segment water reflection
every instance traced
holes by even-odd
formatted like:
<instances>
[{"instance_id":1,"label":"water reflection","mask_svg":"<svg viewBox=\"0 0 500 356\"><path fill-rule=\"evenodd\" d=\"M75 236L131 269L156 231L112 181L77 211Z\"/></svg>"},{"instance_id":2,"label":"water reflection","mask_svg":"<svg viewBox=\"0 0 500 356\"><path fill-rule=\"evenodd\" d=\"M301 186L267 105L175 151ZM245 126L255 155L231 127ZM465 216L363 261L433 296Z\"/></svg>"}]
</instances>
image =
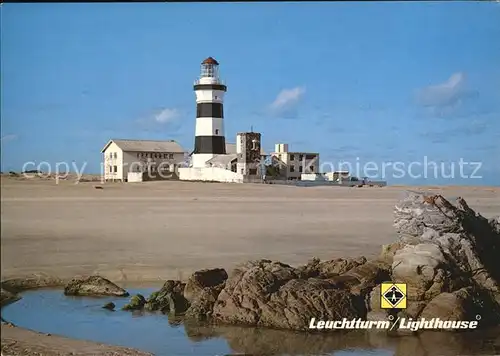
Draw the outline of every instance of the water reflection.
<instances>
[{"instance_id":1,"label":"water reflection","mask_svg":"<svg viewBox=\"0 0 500 356\"><path fill-rule=\"evenodd\" d=\"M500 354L500 328L492 330L464 333L428 332L415 336L405 336L389 337L378 331L362 332L344 332L326 331L322 333L301 333L278 330L244 327L184 324L182 318L142 312L126 312L119 310L128 300L117 298L99 298L65 297L61 291L47 290L26 292L22 300L5 308L1 313L4 318L20 326L44 332L141 349L160 355L209 355L234 354L269 355L331 355L335 354L366 355L428 356L433 355L453 356L458 355L491 355ZM102 309L102 304L112 300L117 305L117 311L113 312ZM149 295L153 289L141 289L130 292Z\"/></svg>"},{"instance_id":2,"label":"water reflection","mask_svg":"<svg viewBox=\"0 0 500 356\"><path fill-rule=\"evenodd\" d=\"M464 355L495 355L500 353L500 329L467 333L425 332L417 336L415 335L397 336L389 337L382 333L374 331L366 332L336 332L328 331L314 334L306 333L297 333L286 331L238 327L216 326L198 326L186 324L185 329L189 339L196 342L212 338L222 338L226 339L231 349L238 353L275 355L280 354L334 354L342 350L364 350L368 351L383 350L392 350L389 354L397 356L424 356L435 355L449 356Z\"/></svg>"}]
</instances>

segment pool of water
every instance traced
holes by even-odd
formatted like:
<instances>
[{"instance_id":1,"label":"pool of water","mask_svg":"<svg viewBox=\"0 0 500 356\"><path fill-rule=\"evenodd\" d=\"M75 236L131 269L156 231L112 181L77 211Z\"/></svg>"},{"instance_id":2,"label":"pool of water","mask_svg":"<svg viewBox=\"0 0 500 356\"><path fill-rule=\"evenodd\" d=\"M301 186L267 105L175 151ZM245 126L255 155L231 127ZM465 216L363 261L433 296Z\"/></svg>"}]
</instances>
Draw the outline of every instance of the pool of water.
<instances>
[{"instance_id":1,"label":"pool of water","mask_svg":"<svg viewBox=\"0 0 500 356\"><path fill-rule=\"evenodd\" d=\"M329 332L314 334L246 327L185 325L178 320L169 319L166 315L159 313L127 312L119 310L130 298L104 297L100 298L82 297L66 297L61 290L36 290L23 293L21 300L2 309L2 318L19 326L46 333L134 348L150 352L158 356L167 355L181 356L186 355L208 356L233 354L304 355L376 356L409 355L415 356L437 354L454 356L459 354L478 355L494 354L498 353L496 336L500 334L499 330L478 334L468 333L467 337L448 333L432 333L426 338L410 336L406 337L390 338L378 333L350 333ZM128 289L131 295L138 293L148 296L158 288L144 288L140 289ZM104 304L111 301L116 304L116 311L109 311L102 308Z\"/></svg>"}]
</instances>

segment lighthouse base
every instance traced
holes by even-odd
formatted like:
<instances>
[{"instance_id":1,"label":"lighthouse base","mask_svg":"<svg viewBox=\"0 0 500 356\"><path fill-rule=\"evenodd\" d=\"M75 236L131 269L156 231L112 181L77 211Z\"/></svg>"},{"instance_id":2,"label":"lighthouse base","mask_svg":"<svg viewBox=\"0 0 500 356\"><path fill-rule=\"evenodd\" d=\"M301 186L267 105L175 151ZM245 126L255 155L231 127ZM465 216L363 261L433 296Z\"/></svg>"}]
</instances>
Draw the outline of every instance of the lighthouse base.
<instances>
[{"instance_id":1,"label":"lighthouse base","mask_svg":"<svg viewBox=\"0 0 500 356\"><path fill-rule=\"evenodd\" d=\"M216 154L210 153L195 153L197 154L192 154L191 160L193 169L194 168L203 168L207 167L207 166L206 162L210 160L216 156Z\"/></svg>"},{"instance_id":2,"label":"lighthouse base","mask_svg":"<svg viewBox=\"0 0 500 356\"><path fill-rule=\"evenodd\" d=\"M178 175L180 180L191 181L221 182L228 183L245 183L244 175L222 168L216 167L193 167L191 168L178 168Z\"/></svg>"}]
</instances>

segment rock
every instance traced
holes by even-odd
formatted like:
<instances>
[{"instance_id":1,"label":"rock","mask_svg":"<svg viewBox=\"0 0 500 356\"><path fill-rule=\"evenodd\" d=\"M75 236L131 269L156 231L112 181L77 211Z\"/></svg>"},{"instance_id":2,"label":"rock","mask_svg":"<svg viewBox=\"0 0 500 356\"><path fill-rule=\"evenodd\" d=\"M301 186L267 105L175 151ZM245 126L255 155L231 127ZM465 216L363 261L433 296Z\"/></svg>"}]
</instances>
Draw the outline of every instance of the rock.
<instances>
[{"instance_id":1,"label":"rock","mask_svg":"<svg viewBox=\"0 0 500 356\"><path fill-rule=\"evenodd\" d=\"M39 288L52 287L60 287L65 285L65 283L62 279L52 276L41 273L30 275L23 278L14 278L2 281L1 283L1 287L13 293L19 293L26 290Z\"/></svg>"},{"instance_id":2,"label":"rock","mask_svg":"<svg viewBox=\"0 0 500 356\"><path fill-rule=\"evenodd\" d=\"M389 244L384 245L382 246L382 250L380 256L380 260L384 261L392 265L394 256L397 251L407 245L404 243L400 241L396 241L396 242Z\"/></svg>"},{"instance_id":3,"label":"rock","mask_svg":"<svg viewBox=\"0 0 500 356\"><path fill-rule=\"evenodd\" d=\"M99 276L92 276L88 277L80 277L72 279L64 288L64 294L74 296L112 296L125 297L130 296L128 292L107 279Z\"/></svg>"},{"instance_id":4,"label":"rock","mask_svg":"<svg viewBox=\"0 0 500 356\"><path fill-rule=\"evenodd\" d=\"M186 284L183 293L184 297L189 301L191 301L195 299L197 295L201 293L204 288L210 288L222 284L226 281L228 277L227 273L224 269L220 268L214 269L206 269L197 271L191 275Z\"/></svg>"},{"instance_id":5,"label":"rock","mask_svg":"<svg viewBox=\"0 0 500 356\"><path fill-rule=\"evenodd\" d=\"M114 311L115 307L115 304L113 302L109 302L107 303L101 308L106 309L112 311Z\"/></svg>"},{"instance_id":6,"label":"rock","mask_svg":"<svg viewBox=\"0 0 500 356\"><path fill-rule=\"evenodd\" d=\"M183 293L186 284L180 281L168 280L160 290L151 294L144 306L146 310L153 311L160 311L164 313L181 314L185 312L189 306L189 302L184 298Z\"/></svg>"},{"instance_id":7,"label":"rock","mask_svg":"<svg viewBox=\"0 0 500 356\"><path fill-rule=\"evenodd\" d=\"M21 296L17 295L17 294L3 288L1 288L0 291L0 306L2 307L21 299Z\"/></svg>"},{"instance_id":8,"label":"rock","mask_svg":"<svg viewBox=\"0 0 500 356\"><path fill-rule=\"evenodd\" d=\"M137 310L142 310L143 308L146 303L146 299L140 294L135 294L131 299L129 303L122 307L122 310L128 311Z\"/></svg>"},{"instance_id":9,"label":"rock","mask_svg":"<svg viewBox=\"0 0 500 356\"><path fill-rule=\"evenodd\" d=\"M226 323L245 324L297 330L308 330L311 318L330 320L344 317L348 318L361 317L363 310L362 301L348 291L339 289L335 284L326 279L311 278L307 279L300 279L301 271L283 263L266 260L259 260L249 262L235 269L227 280L224 288L219 295L215 304L213 314L215 320Z\"/></svg>"},{"instance_id":10,"label":"rock","mask_svg":"<svg viewBox=\"0 0 500 356\"><path fill-rule=\"evenodd\" d=\"M426 244L408 245L397 251L393 258L392 269L393 281L407 284L407 294L408 300L420 301L425 299L426 292L433 284L436 277L438 277L441 284L438 294L446 288L445 284L446 280L443 276L443 269L446 268L447 262L439 246L435 244L427 243Z\"/></svg>"},{"instance_id":11,"label":"rock","mask_svg":"<svg viewBox=\"0 0 500 356\"><path fill-rule=\"evenodd\" d=\"M315 277L322 278L328 278L334 276L341 275L367 262L367 259L363 256L356 258L339 258L334 260L326 261L318 263L316 267L317 273Z\"/></svg>"},{"instance_id":12,"label":"rock","mask_svg":"<svg viewBox=\"0 0 500 356\"><path fill-rule=\"evenodd\" d=\"M393 264L393 276L395 280L408 282L409 300L438 303L441 297L458 304L454 293L465 288L474 292L474 306L488 306L488 316L490 321L496 324L500 323L500 264L497 259L500 254L500 228L498 218L488 220L471 209L463 198L458 198L452 203L440 195L428 195L411 192L395 208L395 227L400 236L399 242L406 245L395 253ZM434 304L430 304L426 313L431 313Z\"/></svg>"},{"instance_id":13,"label":"rock","mask_svg":"<svg viewBox=\"0 0 500 356\"><path fill-rule=\"evenodd\" d=\"M475 314L471 288L464 288L452 293L443 293L437 296L429 302L420 315L420 317L425 319L438 318L445 321L475 320Z\"/></svg>"},{"instance_id":14,"label":"rock","mask_svg":"<svg viewBox=\"0 0 500 356\"><path fill-rule=\"evenodd\" d=\"M192 302L189 308L186 312L186 318L195 320L200 321L205 321L211 318L214 306L218 296L224 287L224 284L220 284L214 287L204 288Z\"/></svg>"}]
</instances>

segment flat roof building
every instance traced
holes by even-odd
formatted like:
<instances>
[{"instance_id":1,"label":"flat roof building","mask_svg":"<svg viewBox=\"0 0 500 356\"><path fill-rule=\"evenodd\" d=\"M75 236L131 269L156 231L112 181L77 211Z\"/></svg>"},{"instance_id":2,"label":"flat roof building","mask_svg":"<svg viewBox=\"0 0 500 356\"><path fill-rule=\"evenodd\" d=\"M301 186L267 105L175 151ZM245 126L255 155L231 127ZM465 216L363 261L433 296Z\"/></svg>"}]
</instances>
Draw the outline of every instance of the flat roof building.
<instances>
[{"instance_id":1,"label":"flat roof building","mask_svg":"<svg viewBox=\"0 0 500 356\"><path fill-rule=\"evenodd\" d=\"M290 152L288 144L279 143L275 145L275 152L271 152L271 156L277 158L286 168L286 172L283 172L283 177L287 179L301 179L301 174L319 173L319 153L307 152Z\"/></svg>"}]
</instances>

